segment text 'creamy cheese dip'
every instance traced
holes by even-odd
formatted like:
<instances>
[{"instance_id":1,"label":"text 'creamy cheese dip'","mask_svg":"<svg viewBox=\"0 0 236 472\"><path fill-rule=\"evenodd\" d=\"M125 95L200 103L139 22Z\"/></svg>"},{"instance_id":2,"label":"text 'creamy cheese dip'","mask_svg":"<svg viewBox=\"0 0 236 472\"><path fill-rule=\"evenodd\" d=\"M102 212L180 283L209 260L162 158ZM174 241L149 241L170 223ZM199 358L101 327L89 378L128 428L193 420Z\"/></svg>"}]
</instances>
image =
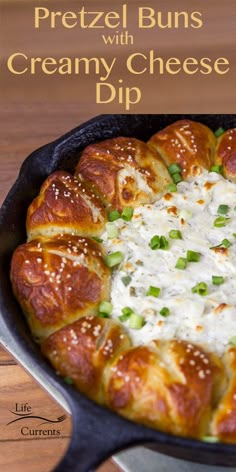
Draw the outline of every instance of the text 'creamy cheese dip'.
<instances>
[{"instance_id":1,"label":"text 'creamy cheese dip'","mask_svg":"<svg viewBox=\"0 0 236 472\"><path fill-rule=\"evenodd\" d=\"M113 223L118 229L118 236L110 240L106 231L102 236L107 254L119 251L123 253L124 260L113 272L111 288L112 317L119 318L124 307L129 307L136 313L143 316L146 323L139 329L129 329L129 320L124 321L134 344L145 344L154 339L170 339L177 338L204 345L212 351L222 355L232 338L236 333L236 185L226 180L222 176L212 172L205 171L190 181L184 181L179 184L177 192L165 194L161 199L153 204L142 205L135 209L132 220L127 222L120 218ZM187 249L201 254L198 262L187 262L185 270L175 268L179 257L186 258ZM169 243L168 249L151 249L149 243L154 235L165 236ZM202 282L207 285L208 294L204 296L192 292L192 288ZM161 288L158 297L146 295L150 286ZM171 239L168 233L172 230L179 230L183 239ZM163 307L169 308L168 317L159 314ZM220 285L212 283L212 276L220 277ZM127 287L121 279L129 275ZM223 209L223 214L219 214L219 207ZM215 219L220 219L215 227Z\"/></svg>"}]
</instances>

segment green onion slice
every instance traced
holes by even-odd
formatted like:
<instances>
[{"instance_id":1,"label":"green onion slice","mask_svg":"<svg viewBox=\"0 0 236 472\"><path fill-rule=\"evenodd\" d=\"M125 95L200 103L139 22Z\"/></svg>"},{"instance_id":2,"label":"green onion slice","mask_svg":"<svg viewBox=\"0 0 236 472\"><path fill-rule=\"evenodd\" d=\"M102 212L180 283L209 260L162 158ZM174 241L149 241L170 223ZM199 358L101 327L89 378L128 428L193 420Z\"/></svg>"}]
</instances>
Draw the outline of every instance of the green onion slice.
<instances>
[{"instance_id":1,"label":"green onion slice","mask_svg":"<svg viewBox=\"0 0 236 472\"><path fill-rule=\"evenodd\" d=\"M159 249L160 247L160 237L158 235L154 235L151 239L149 243L150 248L153 250Z\"/></svg>"},{"instance_id":2,"label":"green onion slice","mask_svg":"<svg viewBox=\"0 0 236 472\"><path fill-rule=\"evenodd\" d=\"M214 165L210 168L210 172L214 172L220 174L222 174L223 168L223 166L221 165Z\"/></svg>"},{"instance_id":3,"label":"green onion slice","mask_svg":"<svg viewBox=\"0 0 236 472\"><path fill-rule=\"evenodd\" d=\"M187 259L183 257L179 257L176 263L175 267L176 269L185 270L187 266L187 261L188 263Z\"/></svg>"},{"instance_id":4,"label":"green onion slice","mask_svg":"<svg viewBox=\"0 0 236 472\"><path fill-rule=\"evenodd\" d=\"M121 218L126 221L130 221L132 219L134 210L130 207L126 207L122 212L121 214Z\"/></svg>"},{"instance_id":5,"label":"green onion slice","mask_svg":"<svg viewBox=\"0 0 236 472\"><path fill-rule=\"evenodd\" d=\"M175 163L171 164L169 167L168 165L168 170L171 176L172 176L177 173L181 173L181 168L178 164Z\"/></svg>"},{"instance_id":6,"label":"green onion slice","mask_svg":"<svg viewBox=\"0 0 236 472\"><path fill-rule=\"evenodd\" d=\"M94 237L91 238L98 243L102 243L103 241L104 240L98 237L94 236Z\"/></svg>"},{"instance_id":7,"label":"green onion slice","mask_svg":"<svg viewBox=\"0 0 236 472\"><path fill-rule=\"evenodd\" d=\"M180 173L176 173L172 175L172 178L175 184L177 184L183 180L181 175Z\"/></svg>"},{"instance_id":8,"label":"green onion slice","mask_svg":"<svg viewBox=\"0 0 236 472\"><path fill-rule=\"evenodd\" d=\"M220 127L214 132L216 133L214 133L217 138L224 134L225 131L224 128Z\"/></svg>"},{"instance_id":9,"label":"green onion slice","mask_svg":"<svg viewBox=\"0 0 236 472\"><path fill-rule=\"evenodd\" d=\"M220 442L219 438L216 436L210 436L207 435L202 437L202 441L212 443L216 443Z\"/></svg>"},{"instance_id":10,"label":"green onion slice","mask_svg":"<svg viewBox=\"0 0 236 472\"><path fill-rule=\"evenodd\" d=\"M214 223L214 227L224 227L226 224L226 218L222 216L220 216L215 219L213 225Z\"/></svg>"},{"instance_id":11,"label":"green onion slice","mask_svg":"<svg viewBox=\"0 0 236 472\"><path fill-rule=\"evenodd\" d=\"M167 187L167 190L170 192L175 193L173 192L177 192L177 185L173 182L174 183L170 183Z\"/></svg>"},{"instance_id":12,"label":"green onion slice","mask_svg":"<svg viewBox=\"0 0 236 472\"><path fill-rule=\"evenodd\" d=\"M64 381L69 385L70 385L74 384L74 382L72 378L68 376L66 377L64 377Z\"/></svg>"},{"instance_id":13,"label":"green onion slice","mask_svg":"<svg viewBox=\"0 0 236 472\"><path fill-rule=\"evenodd\" d=\"M217 213L221 215L225 215L227 214L229 210L229 206L225 204L220 204L222 205L219 205L217 212Z\"/></svg>"},{"instance_id":14,"label":"green onion slice","mask_svg":"<svg viewBox=\"0 0 236 472\"><path fill-rule=\"evenodd\" d=\"M161 289L157 287L153 286L149 286L149 287L146 293L147 296L159 297Z\"/></svg>"},{"instance_id":15,"label":"green onion slice","mask_svg":"<svg viewBox=\"0 0 236 472\"><path fill-rule=\"evenodd\" d=\"M214 249L220 247L222 247L229 248L232 244L229 240L225 238L225 240L224 238L220 244L210 248L210 249Z\"/></svg>"},{"instance_id":16,"label":"green onion slice","mask_svg":"<svg viewBox=\"0 0 236 472\"><path fill-rule=\"evenodd\" d=\"M200 257L201 257L200 253L194 251L188 250L187 251L187 261L190 262L198 262L200 261Z\"/></svg>"},{"instance_id":17,"label":"green onion slice","mask_svg":"<svg viewBox=\"0 0 236 472\"><path fill-rule=\"evenodd\" d=\"M110 314L103 312L98 312L97 316L101 318L110 318Z\"/></svg>"},{"instance_id":18,"label":"green onion slice","mask_svg":"<svg viewBox=\"0 0 236 472\"><path fill-rule=\"evenodd\" d=\"M127 321L134 312L133 311L130 307L124 307L122 310L122 315L119 316L119 319L122 321Z\"/></svg>"},{"instance_id":19,"label":"green onion slice","mask_svg":"<svg viewBox=\"0 0 236 472\"><path fill-rule=\"evenodd\" d=\"M169 237L172 239L182 239L182 235L180 231L178 230L170 230L169 233Z\"/></svg>"},{"instance_id":20,"label":"green onion slice","mask_svg":"<svg viewBox=\"0 0 236 472\"><path fill-rule=\"evenodd\" d=\"M192 293L196 293L202 296L206 296L208 293L208 288L207 284L203 282L199 282L199 283L195 285L192 289Z\"/></svg>"},{"instance_id":21,"label":"green onion slice","mask_svg":"<svg viewBox=\"0 0 236 472\"><path fill-rule=\"evenodd\" d=\"M108 219L111 223L112 222L120 218L121 216L119 212L120 211L114 210L113 210L109 212L108 215Z\"/></svg>"},{"instance_id":22,"label":"green onion slice","mask_svg":"<svg viewBox=\"0 0 236 472\"><path fill-rule=\"evenodd\" d=\"M215 285L220 285L224 283L224 281L225 281L223 276L212 276L212 283Z\"/></svg>"},{"instance_id":23,"label":"green onion slice","mask_svg":"<svg viewBox=\"0 0 236 472\"><path fill-rule=\"evenodd\" d=\"M128 286L130 283L132 279L131 276L128 275L121 278L121 279L124 285L124 286Z\"/></svg>"},{"instance_id":24,"label":"green onion slice","mask_svg":"<svg viewBox=\"0 0 236 472\"><path fill-rule=\"evenodd\" d=\"M236 336L233 336L230 340L229 342L231 345L236 347Z\"/></svg>"},{"instance_id":25,"label":"green onion slice","mask_svg":"<svg viewBox=\"0 0 236 472\"><path fill-rule=\"evenodd\" d=\"M118 233L118 229L114 222L108 222L107 224L106 222L105 228L106 226L107 235L109 239L113 239L117 237Z\"/></svg>"},{"instance_id":26,"label":"green onion slice","mask_svg":"<svg viewBox=\"0 0 236 472\"><path fill-rule=\"evenodd\" d=\"M160 239L160 249L167 250L169 247L169 243L165 236L161 236Z\"/></svg>"},{"instance_id":27,"label":"green onion slice","mask_svg":"<svg viewBox=\"0 0 236 472\"><path fill-rule=\"evenodd\" d=\"M169 316L170 312L169 308L165 307L163 307L160 311L160 315L164 317L165 317Z\"/></svg>"},{"instance_id":28,"label":"green onion slice","mask_svg":"<svg viewBox=\"0 0 236 472\"><path fill-rule=\"evenodd\" d=\"M106 256L105 261L106 265L111 268L119 264L123 261L124 255L119 251L116 252L112 253Z\"/></svg>"},{"instance_id":29,"label":"green onion slice","mask_svg":"<svg viewBox=\"0 0 236 472\"><path fill-rule=\"evenodd\" d=\"M111 314L112 310L113 310L113 306L110 302L106 301L102 301L99 305L98 307L98 311L103 313L110 314Z\"/></svg>"},{"instance_id":30,"label":"green onion slice","mask_svg":"<svg viewBox=\"0 0 236 472\"><path fill-rule=\"evenodd\" d=\"M130 328L135 329L140 329L144 326L145 322L145 320L143 316L133 313L132 313L129 319L128 324Z\"/></svg>"}]
</instances>

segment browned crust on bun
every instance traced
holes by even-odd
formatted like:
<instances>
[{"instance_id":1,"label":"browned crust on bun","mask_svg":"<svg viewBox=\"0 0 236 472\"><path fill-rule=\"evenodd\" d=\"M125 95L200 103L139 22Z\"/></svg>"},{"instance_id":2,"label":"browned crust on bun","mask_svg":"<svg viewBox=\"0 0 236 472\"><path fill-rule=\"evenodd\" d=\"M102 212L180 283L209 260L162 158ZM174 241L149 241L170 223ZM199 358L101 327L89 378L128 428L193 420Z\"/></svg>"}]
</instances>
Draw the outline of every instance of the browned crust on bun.
<instances>
[{"instance_id":1,"label":"browned crust on bun","mask_svg":"<svg viewBox=\"0 0 236 472\"><path fill-rule=\"evenodd\" d=\"M236 128L232 129L229 129L218 138L216 150L215 155L215 163L218 165L222 165L223 169L223 175L229 180L236 183Z\"/></svg>"},{"instance_id":2,"label":"browned crust on bun","mask_svg":"<svg viewBox=\"0 0 236 472\"><path fill-rule=\"evenodd\" d=\"M103 373L113 358L131 345L129 338L120 324L112 320L95 316L87 316L81 318L73 324L68 325L50 336L42 345L42 351L60 375L64 377L68 377L79 389L89 397L100 403L104 403Z\"/></svg>"},{"instance_id":3,"label":"browned crust on bun","mask_svg":"<svg viewBox=\"0 0 236 472\"><path fill-rule=\"evenodd\" d=\"M157 199L171 180L165 165L158 153L154 151L145 143L134 138L120 137L106 140L99 143L89 145L83 152L76 169L75 175L80 177L94 191L100 196L107 208L121 211L128 206L133 208L142 203L149 203Z\"/></svg>"},{"instance_id":4,"label":"browned crust on bun","mask_svg":"<svg viewBox=\"0 0 236 472\"><path fill-rule=\"evenodd\" d=\"M226 390L220 401L213 417L212 427L212 431L214 435L218 437L222 441L228 443L236 443L236 347L232 347L226 352L225 359L226 369L228 376L228 385Z\"/></svg>"},{"instance_id":5,"label":"browned crust on bun","mask_svg":"<svg viewBox=\"0 0 236 472\"><path fill-rule=\"evenodd\" d=\"M155 133L148 142L161 156L168 167L175 162L181 167L183 178L196 175L200 170L202 168L210 169L213 163L213 159L215 147L216 139L212 131L206 126L200 123L189 120L180 120Z\"/></svg>"},{"instance_id":6,"label":"browned crust on bun","mask_svg":"<svg viewBox=\"0 0 236 472\"><path fill-rule=\"evenodd\" d=\"M153 427L172 433L184 436L201 437L206 433L211 412L213 407L215 386L224 381L224 375L222 365L218 359L197 346L183 341L169 341L167 342L153 342L151 346L137 346L121 354L112 365L110 376L108 376L106 389L108 405L126 417Z\"/></svg>"},{"instance_id":7,"label":"browned crust on bun","mask_svg":"<svg viewBox=\"0 0 236 472\"><path fill-rule=\"evenodd\" d=\"M62 171L56 171L47 178L42 186L39 194L33 201L28 209L26 223L28 240L43 235L49 237L59 233L74 233L83 236L92 236L99 235L103 231L106 219L106 215L105 210L100 200L97 196L84 186L84 184L69 173Z\"/></svg>"},{"instance_id":8,"label":"browned crust on bun","mask_svg":"<svg viewBox=\"0 0 236 472\"><path fill-rule=\"evenodd\" d=\"M109 299L110 273L103 260L102 246L90 239L69 235L63 235L52 238L38 238L20 246L14 252L11 264L11 279L14 293L26 316L32 332L38 340L43 339L66 324L70 323L88 313L97 312L98 304L103 300Z\"/></svg>"}]
</instances>

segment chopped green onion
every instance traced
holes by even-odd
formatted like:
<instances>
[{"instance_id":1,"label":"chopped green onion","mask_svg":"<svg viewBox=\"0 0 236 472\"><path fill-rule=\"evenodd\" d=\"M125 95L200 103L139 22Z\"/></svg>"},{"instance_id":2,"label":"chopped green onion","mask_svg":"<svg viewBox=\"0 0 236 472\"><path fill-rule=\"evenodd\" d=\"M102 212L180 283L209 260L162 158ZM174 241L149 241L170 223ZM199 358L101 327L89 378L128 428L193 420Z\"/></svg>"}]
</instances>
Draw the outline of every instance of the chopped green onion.
<instances>
[{"instance_id":1,"label":"chopped green onion","mask_svg":"<svg viewBox=\"0 0 236 472\"><path fill-rule=\"evenodd\" d=\"M106 256L105 261L106 265L111 268L119 264L123 261L124 255L119 251L116 252L112 253Z\"/></svg>"},{"instance_id":2,"label":"chopped green onion","mask_svg":"<svg viewBox=\"0 0 236 472\"><path fill-rule=\"evenodd\" d=\"M206 296L208 293L208 288L207 284L203 282L199 282L199 283L195 285L192 289L192 293L196 293L202 296Z\"/></svg>"},{"instance_id":3,"label":"chopped green onion","mask_svg":"<svg viewBox=\"0 0 236 472\"><path fill-rule=\"evenodd\" d=\"M172 178L175 184L177 184L183 180L181 175L180 173L176 173L172 175Z\"/></svg>"},{"instance_id":4,"label":"chopped green onion","mask_svg":"<svg viewBox=\"0 0 236 472\"><path fill-rule=\"evenodd\" d=\"M169 237L172 239L182 239L182 235L180 231L178 230L170 230L169 233Z\"/></svg>"},{"instance_id":5,"label":"chopped green onion","mask_svg":"<svg viewBox=\"0 0 236 472\"><path fill-rule=\"evenodd\" d=\"M149 286L149 287L146 293L147 296L152 296L157 298L160 294L161 289L157 287L153 286Z\"/></svg>"},{"instance_id":6,"label":"chopped green onion","mask_svg":"<svg viewBox=\"0 0 236 472\"><path fill-rule=\"evenodd\" d=\"M160 239L160 249L167 250L169 247L169 243L165 236L161 236Z\"/></svg>"},{"instance_id":7,"label":"chopped green onion","mask_svg":"<svg viewBox=\"0 0 236 472\"><path fill-rule=\"evenodd\" d=\"M129 320L128 324L130 328L135 329L140 329L144 326L145 322L145 320L143 316L133 313L132 313L129 319Z\"/></svg>"},{"instance_id":8,"label":"chopped green onion","mask_svg":"<svg viewBox=\"0 0 236 472\"><path fill-rule=\"evenodd\" d=\"M149 243L150 248L153 250L159 249L160 247L160 237L157 235L156 235L152 237Z\"/></svg>"},{"instance_id":9,"label":"chopped green onion","mask_svg":"<svg viewBox=\"0 0 236 472\"><path fill-rule=\"evenodd\" d=\"M220 204L222 205L219 205L217 212L218 214L223 215L227 214L229 210L229 206L225 204Z\"/></svg>"},{"instance_id":10,"label":"chopped green onion","mask_svg":"<svg viewBox=\"0 0 236 472\"><path fill-rule=\"evenodd\" d=\"M200 253L194 251L188 250L187 251L187 261L190 262L198 262L200 261L200 257L201 257Z\"/></svg>"},{"instance_id":11,"label":"chopped green onion","mask_svg":"<svg viewBox=\"0 0 236 472\"><path fill-rule=\"evenodd\" d=\"M212 283L215 285L220 285L224 283L224 281L225 281L223 276L212 276Z\"/></svg>"},{"instance_id":12,"label":"chopped green onion","mask_svg":"<svg viewBox=\"0 0 236 472\"><path fill-rule=\"evenodd\" d=\"M219 438L216 436L206 436L208 435L202 437L202 441L212 443L216 443L220 442Z\"/></svg>"},{"instance_id":13,"label":"chopped green onion","mask_svg":"<svg viewBox=\"0 0 236 472\"><path fill-rule=\"evenodd\" d=\"M181 168L178 164L174 163L175 164L170 164L172 165L168 166L168 170L171 176L172 176L177 173L181 173Z\"/></svg>"},{"instance_id":14,"label":"chopped green onion","mask_svg":"<svg viewBox=\"0 0 236 472\"><path fill-rule=\"evenodd\" d=\"M99 304L98 309L98 311L102 313L111 314L111 313L113 309L113 305L109 302L105 301L103 301Z\"/></svg>"},{"instance_id":15,"label":"chopped green onion","mask_svg":"<svg viewBox=\"0 0 236 472\"><path fill-rule=\"evenodd\" d=\"M236 233L233 233L234 238L236 238Z\"/></svg>"},{"instance_id":16,"label":"chopped green onion","mask_svg":"<svg viewBox=\"0 0 236 472\"><path fill-rule=\"evenodd\" d=\"M214 249L219 247L223 247L222 246L226 248L229 248L232 244L229 240L225 238L225 240L224 238L220 244L210 248L210 249Z\"/></svg>"},{"instance_id":17,"label":"chopped green onion","mask_svg":"<svg viewBox=\"0 0 236 472\"><path fill-rule=\"evenodd\" d=\"M185 270L187 266L187 259L183 257L179 257L176 263L175 267L176 269Z\"/></svg>"},{"instance_id":18,"label":"chopped green onion","mask_svg":"<svg viewBox=\"0 0 236 472\"><path fill-rule=\"evenodd\" d=\"M94 237L91 238L98 243L102 243L103 241L104 240L98 237L94 236Z\"/></svg>"},{"instance_id":19,"label":"chopped green onion","mask_svg":"<svg viewBox=\"0 0 236 472\"><path fill-rule=\"evenodd\" d=\"M160 311L160 315L164 317L165 317L169 316L170 312L169 308L165 307L163 307Z\"/></svg>"},{"instance_id":20,"label":"chopped green onion","mask_svg":"<svg viewBox=\"0 0 236 472\"><path fill-rule=\"evenodd\" d=\"M119 319L122 321L127 321L134 312L133 311L130 307L124 307L122 310L122 315L119 316Z\"/></svg>"},{"instance_id":21,"label":"chopped green onion","mask_svg":"<svg viewBox=\"0 0 236 472\"><path fill-rule=\"evenodd\" d=\"M221 165L214 165L210 168L210 172L214 172L220 174L222 174L223 168L223 166Z\"/></svg>"},{"instance_id":22,"label":"chopped green onion","mask_svg":"<svg viewBox=\"0 0 236 472\"><path fill-rule=\"evenodd\" d=\"M131 276L125 276L121 278L122 282L123 282L124 286L128 286L130 283L132 279Z\"/></svg>"},{"instance_id":23,"label":"chopped green onion","mask_svg":"<svg viewBox=\"0 0 236 472\"><path fill-rule=\"evenodd\" d=\"M122 211L121 216L121 218L126 221L130 221L131 220L133 215L133 210L134 212L133 208L129 207L127 207Z\"/></svg>"},{"instance_id":24,"label":"chopped green onion","mask_svg":"<svg viewBox=\"0 0 236 472\"><path fill-rule=\"evenodd\" d=\"M110 314L103 312L98 312L97 316L101 318L110 318Z\"/></svg>"},{"instance_id":25,"label":"chopped green onion","mask_svg":"<svg viewBox=\"0 0 236 472\"><path fill-rule=\"evenodd\" d=\"M216 133L214 133L217 138L221 136L223 134L224 134L225 131L224 128L220 127L214 132Z\"/></svg>"},{"instance_id":26,"label":"chopped green onion","mask_svg":"<svg viewBox=\"0 0 236 472\"><path fill-rule=\"evenodd\" d=\"M117 210L113 210L109 212L108 215L108 219L111 223L112 222L120 218L121 215L120 214Z\"/></svg>"},{"instance_id":27,"label":"chopped green onion","mask_svg":"<svg viewBox=\"0 0 236 472\"><path fill-rule=\"evenodd\" d=\"M231 341L229 341L231 345L236 347L236 336L234 336L229 340Z\"/></svg>"},{"instance_id":28,"label":"chopped green onion","mask_svg":"<svg viewBox=\"0 0 236 472\"><path fill-rule=\"evenodd\" d=\"M173 182L174 183L170 183L167 187L167 190L170 192L177 192L177 185Z\"/></svg>"},{"instance_id":29,"label":"chopped green onion","mask_svg":"<svg viewBox=\"0 0 236 472\"><path fill-rule=\"evenodd\" d=\"M214 221L214 227L224 227L226 224L226 218L222 216L217 217Z\"/></svg>"},{"instance_id":30,"label":"chopped green onion","mask_svg":"<svg viewBox=\"0 0 236 472\"><path fill-rule=\"evenodd\" d=\"M72 378L68 376L64 378L64 381L69 385L75 384L74 383L74 382Z\"/></svg>"},{"instance_id":31,"label":"chopped green onion","mask_svg":"<svg viewBox=\"0 0 236 472\"><path fill-rule=\"evenodd\" d=\"M113 239L117 237L118 233L118 229L115 224L116 223L111 222L107 222L109 223L106 223L105 228L106 226L107 235L109 239Z\"/></svg>"}]
</instances>

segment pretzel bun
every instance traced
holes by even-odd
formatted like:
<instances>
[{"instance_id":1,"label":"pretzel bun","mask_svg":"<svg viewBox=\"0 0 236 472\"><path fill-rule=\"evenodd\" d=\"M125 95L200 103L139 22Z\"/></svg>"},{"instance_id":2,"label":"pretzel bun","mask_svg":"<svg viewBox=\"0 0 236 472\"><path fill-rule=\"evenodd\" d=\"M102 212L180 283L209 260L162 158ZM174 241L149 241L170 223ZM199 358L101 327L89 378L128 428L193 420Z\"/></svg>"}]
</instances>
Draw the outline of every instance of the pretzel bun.
<instances>
[{"instance_id":1,"label":"pretzel bun","mask_svg":"<svg viewBox=\"0 0 236 472\"><path fill-rule=\"evenodd\" d=\"M200 438L207 431L208 423L214 402L215 392L224 381L223 369L219 359L205 352L200 348L184 341L173 341L163 342L153 342L151 346L138 346L123 352L113 364L107 377L106 390L108 406L131 419L162 430L179 435Z\"/></svg>"},{"instance_id":2,"label":"pretzel bun","mask_svg":"<svg viewBox=\"0 0 236 472\"><path fill-rule=\"evenodd\" d=\"M26 223L28 238L30 240L40 235L49 236L53 236L59 233L73 233L85 236L90 236L99 235L103 230L106 219L105 210L98 197L84 186L84 184L67 172L61 171L56 171L46 179L42 186L39 194L33 201L28 209Z\"/></svg>"},{"instance_id":3,"label":"pretzel bun","mask_svg":"<svg viewBox=\"0 0 236 472\"><path fill-rule=\"evenodd\" d=\"M236 443L236 347L231 347L227 352L225 356L225 360L226 368L228 375L228 385L226 390L220 401L215 413L213 417L212 426L212 430L213 434L217 436L221 441L228 443Z\"/></svg>"},{"instance_id":4,"label":"pretzel bun","mask_svg":"<svg viewBox=\"0 0 236 472\"><path fill-rule=\"evenodd\" d=\"M102 318L94 316L87 316L81 318L73 324L68 325L50 336L42 345L42 352L49 360L58 373L64 377L69 377L74 384L84 393L90 398L95 400L100 403L104 403L103 372L115 355L117 355L131 345L129 338L120 324L110 319Z\"/></svg>"},{"instance_id":5,"label":"pretzel bun","mask_svg":"<svg viewBox=\"0 0 236 472\"><path fill-rule=\"evenodd\" d=\"M89 145L83 152L76 169L75 175L80 177L92 190L99 195L108 209L116 209L120 211L128 206L133 208L142 203L149 203L156 200L164 190L171 180L165 165L158 153L154 151L145 143L134 138L119 137L117 138L109 139L99 143Z\"/></svg>"},{"instance_id":6,"label":"pretzel bun","mask_svg":"<svg viewBox=\"0 0 236 472\"><path fill-rule=\"evenodd\" d=\"M69 235L63 235L52 238L38 238L20 246L14 252L11 264L11 279L14 293L26 316L32 332L39 341L46 337L66 324L73 322L81 316L98 311L97 307L100 302L109 298L110 272L103 260L102 246L90 239Z\"/></svg>"},{"instance_id":7,"label":"pretzel bun","mask_svg":"<svg viewBox=\"0 0 236 472\"><path fill-rule=\"evenodd\" d=\"M216 150L215 155L215 164L223 166L223 173L226 178L236 183L236 128L228 130L222 135L218 138Z\"/></svg>"},{"instance_id":8,"label":"pretzel bun","mask_svg":"<svg viewBox=\"0 0 236 472\"><path fill-rule=\"evenodd\" d=\"M181 120L172 124L161 130L152 136L148 143L151 146L160 154L167 166L176 163L181 167L183 177L194 176L202 168L210 169L213 163L213 156L215 147L216 139L212 131L206 126L200 123L189 120Z\"/></svg>"}]
</instances>

